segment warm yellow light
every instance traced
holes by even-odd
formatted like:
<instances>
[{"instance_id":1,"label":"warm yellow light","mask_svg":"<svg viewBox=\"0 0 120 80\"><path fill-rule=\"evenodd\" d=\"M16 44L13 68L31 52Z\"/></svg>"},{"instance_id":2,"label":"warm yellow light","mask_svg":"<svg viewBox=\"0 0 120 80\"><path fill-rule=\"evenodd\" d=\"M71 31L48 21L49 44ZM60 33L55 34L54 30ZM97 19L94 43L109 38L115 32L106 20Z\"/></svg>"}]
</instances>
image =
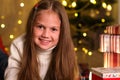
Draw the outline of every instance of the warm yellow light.
<instances>
[{"instance_id":1,"label":"warm yellow light","mask_svg":"<svg viewBox=\"0 0 120 80\"><path fill-rule=\"evenodd\" d=\"M102 21L104 24L105 20L106 19L101 19L101 23Z\"/></svg>"},{"instance_id":2,"label":"warm yellow light","mask_svg":"<svg viewBox=\"0 0 120 80\"><path fill-rule=\"evenodd\" d=\"M79 48L74 48L74 51L77 51L78 49Z\"/></svg>"},{"instance_id":3,"label":"warm yellow light","mask_svg":"<svg viewBox=\"0 0 120 80\"><path fill-rule=\"evenodd\" d=\"M11 34L9 37L11 39L15 38L13 37L15 36Z\"/></svg>"},{"instance_id":4,"label":"warm yellow light","mask_svg":"<svg viewBox=\"0 0 120 80\"><path fill-rule=\"evenodd\" d=\"M5 19L5 16L1 16L1 19Z\"/></svg>"},{"instance_id":5,"label":"warm yellow light","mask_svg":"<svg viewBox=\"0 0 120 80\"><path fill-rule=\"evenodd\" d=\"M106 15L109 16L112 14L110 12L106 12Z\"/></svg>"},{"instance_id":6,"label":"warm yellow light","mask_svg":"<svg viewBox=\"0 0 120 80\"><path fill-rule=\"evenodd\" d=\"M18 20L18 24L22 24L22 20Z\"/></svg>"},{"instance_id":7,"label":"warm yellow light","mask_svg":"<svg viewBox=\"0 0 120 80\"><path fill-rule=\"evenodd\" d=\"M76 1L72 2L72 7L75 8L76 6L76 2L74 2Z\"/></svg>"},{"instance_id":8,"label":"warm yellow light","mask_svg":"<svg viewBox=\"0 0 120 80\"><path fill-rule=\"evenodd\" d=\"M95 11L91 10L91 12L90 16L94 18L95 17L96 17Z\"/></svg>"},{"instance_id":9,"label":"warm yellow light","mask_svg":"<svg viewBox=\"0 0 120 80\"><path fill-rule=\"evenodd\" d=\"M83 51L87 49L83 47L82 49Z\"/></svg>"},{"instance_id":10,"label":"warm yellow light","mask_svg":"<svg viewBox=\"0 0 120 80\"><path fill-rule=\"evenodd\" d=\"M102 2L102 7L105 8L107 7L107 4L104 2Z\"/></svg>"},{"instance_id":11,"label":"warm yellow light","mask_svg":"<svg viewBox=\"0 0 120 80\"><path fill-rule=\"evenodd\" d=\"M83 47L82 50L86 55L88 52L88 50L87 49Z\"/></svg>"},{"instance_id":12,"label":"warm yellow light","mask_svg":"<svg viewBox=\"0 0 120 80\"><path fill-rule=\"evenodd\" d=\"M87 48L85 51L84 49L84 53L87 54L88 52Z\"/></svg>"},{"instance_id":13,"label":"warm yellow light","mask_svg":"<svg viewBox=\"0 0 120 80\"><path fill-rule=\"evenodd\" d=\"M100 13L97 9L96 12L96 14L99 14Z\"/></svg>"},{"instance_id":14,"label":"warm yellow light","mask_svg":"<svg viewBox=\"0 0 120 80\"><path fill-rule=\"evenodd\" d=\"M5 24L1 24L1 28L5 28Z\"/></svg>"},{"instance_id":15,"label":"warm yellow light","mask_svg":"<svg viewBox=\"0 0 120 80\"><path fill-rule=\"evenodd\" d=\"M67 6L67 1L63 0L62 3L63 6Z\"/></svg>"},{"instance_id":16,"label":"warm yellow light","mask_svg":"<svg viewBox=\"0 0 120 80\"><path fill-rule=\"evenodd\" d=\"M20 11L19 10L18 15L22 15L22 12Z\"/></svg>"},{"instance_id":17,"label":"warm yellow light","mask_svg":"<svg viewBox=\"0 0 120 80\"><path fill-rule=\"evenodd\" d=\"M70 8L73 6L69 5L67 6Z\"/></svg>"},{"instance_id":18,"label":"warm yellow light","mask_svg":"<svg viewBox=\"0 0 120 80\"><path fill-rule=\"evenodd\" d=\"M89 57L90 56L93 54L90 50L88 53Z\"/></svg>"},{"instance_id":19,"label":"warm yellow light","mask_svg":"<svg viewBox=\"0 0 120 80\"><path fill-rule=\"evenodd\" d=\"M91 0L89 1L93 4L96 4L96 0Z\"/></svg>"},{"instance_id":20,"label":"warm yellow light","mask_svg":"<svg viewBox=\"0 0 120 80\"><path fill-rule=\"evenodd\" d=\"M81 44L82 42L82 40L78 40L80 41L77 43Z\"/></svg>"},{"instance_id":21,"label":"warm yellow light","mask_svg":"<svg viewBox=\"0 0 120 80\"><path fill-rule=\"evenodd\" d=\"M9 49L10 48L5 47L5 51L7 51L8 53Z\"/></svg>"},{"instance_id":22,"label":"warm yellow light","mask_svg":"<svg viewBox=\"0 0 120 80\"><path fill-rule=\"evenodd\" d=\"M80 27L82 27L82 24L80 23L77 25Z\"/></svg>"},{"instance_id":23,"label":"warm yellow light","mask_svg":"<svg viewBox=\"0 0 120 80\"><path fill-rule=\"evenodd\" d=\"M22 3L24 2L20 3L20 7L24 7L24 3Z\"/></svg>"},{"instance_id":24,"label":"warm yellow light","mask_svg":"<svg viewBox=\"0 0 120 80\"><path fill-rule=\"evenodd\" d=\"M87 33L83 33L83 36L86 37L87 35Z\"/></svg>"},{"instance_id":25,"label":"warm yellow light","mask_svg":"<svg viewBox=\"0 0 120 80\"><path fill-rule=\"evenodd\" d=\"M104 33L107 33L107 30L105 28Z\"/></svg>"},{"instance_id":26,"label":"warm yellow light","mask_svg":"<svg viewBox=\"0 0 120 80\"><path fill-rule=\"evenodd\" d=\"M74 16L77 17L78 17L78 13L75 13Z\"/></svg>"},{"instance_id":27,"label":"warm yellow light","mask_svg":"<svg viewBox=\"0 0 120 80\"><path fill-rule=\"evenodd\" d=\"M112 10L112 6L109 4L108 3L107 10L110 11Z\"/></svg>"}]
</instances>

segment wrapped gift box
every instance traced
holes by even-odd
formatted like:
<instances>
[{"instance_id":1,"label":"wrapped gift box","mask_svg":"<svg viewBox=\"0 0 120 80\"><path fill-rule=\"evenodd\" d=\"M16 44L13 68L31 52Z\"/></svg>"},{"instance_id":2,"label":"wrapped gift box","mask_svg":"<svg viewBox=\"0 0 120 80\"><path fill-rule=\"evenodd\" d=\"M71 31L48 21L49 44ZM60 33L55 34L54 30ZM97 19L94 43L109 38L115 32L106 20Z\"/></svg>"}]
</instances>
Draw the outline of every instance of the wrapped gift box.
<instances>
[{"instance_id":1,"label":"wrapped gift box","mask_svg":"<svg viewBox=\"0 0 120 80\"><path fill-rule=\"evenodd\" d=\"M103 52L104 52L104 67L108 67L106 68L112 67L116 67L120 66L120 25L110 25L112 26L107 26L106 29L106 33L100 35L100 51Z\"/></svg>"},{"instance_id":2,"label":"wrapped gift box","mask_svg":"<svg viewBox=\"0 0 120 80\"><path fill-rule=\"evenodd\" d=\"M92 76L92 80L120 80L120 67L109 68L99 67L97 68L91 68Z\"/></svg>"}]
</instances>

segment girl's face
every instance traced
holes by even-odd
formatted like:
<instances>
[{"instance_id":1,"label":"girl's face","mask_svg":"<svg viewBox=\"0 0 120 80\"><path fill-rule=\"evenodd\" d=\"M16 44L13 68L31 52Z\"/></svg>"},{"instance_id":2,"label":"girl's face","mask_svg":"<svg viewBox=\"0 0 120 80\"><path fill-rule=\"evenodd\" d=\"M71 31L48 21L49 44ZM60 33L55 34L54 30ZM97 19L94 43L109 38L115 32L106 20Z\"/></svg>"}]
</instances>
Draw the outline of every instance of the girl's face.
<instances>
[{"instance_id":1,"label":"girl's face","mask_svg":"<svg viewBox=\"0 0 120 80\"><path fill-rule=\"evenodd\" d=\"M59 41L60 29L61 22L59 18L58 14L50 10L43 10L39 12L38 13L38 14L35 20L35 22L33 28L34 42L38 47L44 50L48 49L57 45L58 41Z\"/></svg>"}]
</instances>

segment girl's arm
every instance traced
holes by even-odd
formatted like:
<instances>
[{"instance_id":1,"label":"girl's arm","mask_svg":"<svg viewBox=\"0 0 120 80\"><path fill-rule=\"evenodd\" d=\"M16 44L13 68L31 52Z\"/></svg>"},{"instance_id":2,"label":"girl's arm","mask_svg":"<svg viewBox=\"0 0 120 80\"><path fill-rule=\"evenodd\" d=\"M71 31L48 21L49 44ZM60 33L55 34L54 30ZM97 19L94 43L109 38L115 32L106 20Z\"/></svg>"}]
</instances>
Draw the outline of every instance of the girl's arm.
<instances>
[{"instance_id":1,"label":"girl's arm","mask_svg":"<svg viewBox=\"0 0 120 80\"><path fill-rule=\"evenodd\" d=\"M8 65L5 72L4 77L5 80L17 80L17 75L19 70L20 58L20 53L19 48L15 45L17 44L12 43L10 49L10 55L8 59Z\"/></svg>"}]
</instances>

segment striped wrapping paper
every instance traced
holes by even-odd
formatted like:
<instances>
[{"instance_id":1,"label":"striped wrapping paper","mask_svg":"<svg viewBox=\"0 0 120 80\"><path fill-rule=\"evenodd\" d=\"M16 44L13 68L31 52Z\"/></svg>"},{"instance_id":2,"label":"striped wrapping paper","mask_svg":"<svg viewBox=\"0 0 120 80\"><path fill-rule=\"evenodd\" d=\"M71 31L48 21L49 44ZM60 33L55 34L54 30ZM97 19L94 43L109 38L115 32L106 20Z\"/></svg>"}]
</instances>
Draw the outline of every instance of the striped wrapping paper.
<instances>
[{"instance_id":1,"label":"striped wrapping paper","mask_svg":"<svg viewBox=\"0 0 120 80\"><path fill-rule=\"evenodd\" d=\"M107 26L106 29L107 33L105 34L101 34L100 37L100 51L103 52L104 52L104 67L113 67L120 66L120 25L115 25L111 26Z\"/></svg>"}]
</instances>

